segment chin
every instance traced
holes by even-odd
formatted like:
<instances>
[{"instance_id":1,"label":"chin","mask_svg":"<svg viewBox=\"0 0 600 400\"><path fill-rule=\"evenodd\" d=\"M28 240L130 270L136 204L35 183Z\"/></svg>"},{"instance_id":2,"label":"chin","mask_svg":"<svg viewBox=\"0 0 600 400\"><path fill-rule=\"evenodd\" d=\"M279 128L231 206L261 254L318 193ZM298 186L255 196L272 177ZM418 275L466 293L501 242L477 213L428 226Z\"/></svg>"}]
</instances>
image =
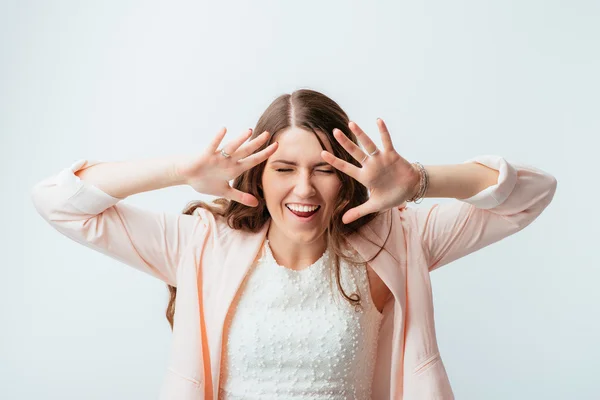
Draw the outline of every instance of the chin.
<instances>
[{"instance_id":1,"label":"chin","mask_svg":"<svg viewBox=\"0 0 600 400\"><path fill-rule=\"evenodd\" d=\"M327 231L321 230L313 230L300 233L296 231L290 226L288 230L290 236L289 237L296 242L308 244L318 241Z\"/></svg>"}]
</instances>

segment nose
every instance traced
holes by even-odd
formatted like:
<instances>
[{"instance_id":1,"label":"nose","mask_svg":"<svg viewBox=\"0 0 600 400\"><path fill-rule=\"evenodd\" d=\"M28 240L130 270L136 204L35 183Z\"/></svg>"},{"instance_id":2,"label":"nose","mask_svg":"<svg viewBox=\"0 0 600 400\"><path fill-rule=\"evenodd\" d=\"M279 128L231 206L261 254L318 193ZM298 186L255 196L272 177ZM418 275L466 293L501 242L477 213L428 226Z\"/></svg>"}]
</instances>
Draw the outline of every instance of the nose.
<instances>
[{"instance_id":1,"label":"nose","mask_svg":"<svg viewBox=\"0 0 600 400\"><path fill-rule=\"evenodd\" d=\"M312 197L317 193L311 180L311 172L304 172L297 175L297 177L294 189L294 194L300 198L310 198Z\"/></svg>"}]
</instances>

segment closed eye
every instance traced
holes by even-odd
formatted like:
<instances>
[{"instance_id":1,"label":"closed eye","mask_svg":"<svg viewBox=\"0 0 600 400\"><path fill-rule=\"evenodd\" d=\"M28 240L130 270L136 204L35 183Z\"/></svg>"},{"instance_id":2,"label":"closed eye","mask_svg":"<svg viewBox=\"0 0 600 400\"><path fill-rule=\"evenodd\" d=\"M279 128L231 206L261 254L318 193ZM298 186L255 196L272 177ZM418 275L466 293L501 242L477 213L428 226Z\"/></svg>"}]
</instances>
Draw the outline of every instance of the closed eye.
<instances>
[{"instance_id":1,"label":"closed eye","mask_svg":"<svg viewBox=\"0 0 600 400\"><path fill-rule=\"evenodd\" d=\"M318 172L322 172L330 174L332 174L336 171L328 170L317 170ZM292 171L291 169L276 169L277 172L283 172Z\"/></svg>"}]
</instances>

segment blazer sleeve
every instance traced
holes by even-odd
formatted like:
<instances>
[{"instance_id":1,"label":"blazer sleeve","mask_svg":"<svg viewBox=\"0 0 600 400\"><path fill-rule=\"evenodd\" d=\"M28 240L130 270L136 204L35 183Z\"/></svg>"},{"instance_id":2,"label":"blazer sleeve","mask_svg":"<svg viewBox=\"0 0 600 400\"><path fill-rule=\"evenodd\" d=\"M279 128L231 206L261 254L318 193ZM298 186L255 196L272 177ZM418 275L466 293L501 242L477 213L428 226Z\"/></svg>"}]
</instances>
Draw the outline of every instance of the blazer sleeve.
<instances>
[{"instance_id":1,"label":"blazer sleeve","mask_svg":"<svg viewBox=\"0 0 600 400\"><path fill-rule=\"evenodd\" d=\"M122 198L115 198L77 176L75 172L99 163L98 161L79 160L55 175L45 179L35 185L31 190L31 199L37 211L51 226L64 235L85 246L151 275L175 287L177 280L177 269L184 251L200 230L206 230L209 225L206 220L213 214L203 209L193 215L155 212L121 202Z\"/></svg>"},{"instance_id":2,"label":"blazer sleeve","mask_svg":"<svg viewBox=\"0 0 600 400\"><path fill-rule=\"evenodd\" d=\"M537 168L517 163L510 163L504 158L494 155L480 155L462 163L475 162L497 170L499 174L497 183L468 198L422 208L415 208L416 223L425 254L431 271L518 232L534 221L550 203L556 191L557 181L555 177Z\"/></svg>"}]
</instances>

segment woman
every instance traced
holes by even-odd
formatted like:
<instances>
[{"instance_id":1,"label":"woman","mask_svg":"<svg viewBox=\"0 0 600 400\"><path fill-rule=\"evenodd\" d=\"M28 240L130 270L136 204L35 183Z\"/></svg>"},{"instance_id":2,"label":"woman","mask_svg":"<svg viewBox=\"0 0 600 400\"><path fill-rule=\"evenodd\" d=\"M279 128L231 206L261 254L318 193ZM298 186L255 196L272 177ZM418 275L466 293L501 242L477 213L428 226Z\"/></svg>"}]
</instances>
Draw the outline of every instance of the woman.
<instances>
[{"instance_id":1,"label":"woman","mask_svg":"<svg viewBox=\"0 0 600 400\"><path fill-rule=\"evenodd\" d=\"M173 345L161 399L317 398L356 399L454 399L453 393L437 346L429 272L521 230L537 218L554 197L557 181L552 175L533 167L509 162L498 156L479 156L456 165L422 167L421 163L410 163L396 151L383 120L377 122L383 146L380 150L331 98L307 89L277 97L262 115L256 127L218 149L226 130L222 129L201 155L104 164L82 160L34 186L31 197L39 213L60 232L76 241L159 278L168 284L172 295L166 314L173 330ZM119 201L133 194L186 183L199 192L220 197L211 204L192 202L181 215L155 213ZM452 197L454 202L414 208L405 205L427 197Z\"/></svg>"}]
</instances>

